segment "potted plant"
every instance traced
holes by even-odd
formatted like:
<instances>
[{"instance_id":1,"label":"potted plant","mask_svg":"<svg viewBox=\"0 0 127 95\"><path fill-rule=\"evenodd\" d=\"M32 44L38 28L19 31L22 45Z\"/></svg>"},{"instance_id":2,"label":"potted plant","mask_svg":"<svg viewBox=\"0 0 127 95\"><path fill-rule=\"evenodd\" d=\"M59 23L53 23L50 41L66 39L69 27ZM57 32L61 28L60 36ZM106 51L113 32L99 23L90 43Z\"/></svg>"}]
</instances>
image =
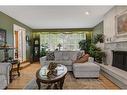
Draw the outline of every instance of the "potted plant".
<instances>
[{"instance_id":1,"label":"potted plant","mask_svg":"<svg viewBox=\"0 0 127 95\"><path fill-rule=\"evenodd\" d=\"M104 52L103 53L101 49L95 46L95 44L91 44L89 51L90 56L92 56L96 62L101 63L103 62L103 58L105 57L105 53Z\"/></svg>"},{"instance_id":2,"label":"potted plant","mask_svg":"<svg viewBox=\"0 0 127 95\"><path fill-rule=\"evenodd\" d=\"M91 58L92 56L96 62L101 63L102 63L103 59L104 56L105 58L105 54L106 53L102 52L101 48L96 47L96 46L93 42L92 44L90 39L86 39L88 40L82 40L79 42L79 46L81 50L85 50L86 52L90 54Z\"/></svg>"},{"instance_id":3,"label":"potted plant","mask_svg":"<svg viewBox=\"0 0 127 95\"><path fill-rule=\"evenodd\" d=\"M104 35L102 34L97 34L94 39L94 43L97 44L98 42L103 43L104 41Z\"/></svg>"},{"instance_id":4,"label":"potted plant","mask_svg":"<svg viewBox=\"0 0 127 95\"><path fill-rule=\"evenodd\" d=\"M80 50L85 50L86 48L86 43L87 45L86 40L82 40L79 42L79 46Z\"/></svg>"},{"instance_id":5,"label":"potted plant","mask_svg":"<svg viewBox=\"0 0 127 95\"><path fill-rule=\"evenodd\" d=\"M40 57L42 57L46 55L47 51L46 50L48 47L46 45L42 44L41 47Z\"/></svg>"}]
</instances>

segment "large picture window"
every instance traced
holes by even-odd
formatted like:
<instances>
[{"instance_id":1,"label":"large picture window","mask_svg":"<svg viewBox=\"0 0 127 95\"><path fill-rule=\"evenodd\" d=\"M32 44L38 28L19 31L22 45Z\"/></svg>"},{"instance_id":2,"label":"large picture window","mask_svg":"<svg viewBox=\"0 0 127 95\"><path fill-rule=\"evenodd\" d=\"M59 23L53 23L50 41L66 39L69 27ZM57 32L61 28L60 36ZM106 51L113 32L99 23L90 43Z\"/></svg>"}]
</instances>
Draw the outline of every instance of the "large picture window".
<instances>
[{"instance_id":1,"label":"large picture window","mask_svg":"<svg viewBox=\"0 0 127 95\"><path fill-rule=\"evenodd\" d=\"M46 46L47 46L49 50L53 51L54 50L58 48L58 44L61 44L61 50L73 50L71 51L75 50L79 50L79 43L78 45L79 41L80 41L84 39L86 39L86 34L83 32L73 32L75 33L70 32L58 33L59 32L54 33L50 33L44 32L40 34L40 45L43 46L41 45Z\"/></svg>"}]
</instances>

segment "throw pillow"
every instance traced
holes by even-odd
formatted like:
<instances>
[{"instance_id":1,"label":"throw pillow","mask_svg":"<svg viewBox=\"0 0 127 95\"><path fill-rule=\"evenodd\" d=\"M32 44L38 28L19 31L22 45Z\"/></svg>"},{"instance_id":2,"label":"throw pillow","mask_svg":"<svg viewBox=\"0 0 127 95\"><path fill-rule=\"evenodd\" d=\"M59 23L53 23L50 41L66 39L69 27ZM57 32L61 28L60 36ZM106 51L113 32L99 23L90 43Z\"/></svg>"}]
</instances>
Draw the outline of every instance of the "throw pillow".
<instances>
[{"instance_id":1,"label":"throw pillow","mask_svg":"<svg viewBox=\"0 0 127 95\"><path fill-rule=\"evenodd\" d=\"M46 60L50 61L51 60L55 60L55 57L54 52L49 52L51 53L47 53L46 58Z\"/></svg>"},{"instance_id":2,"label":"throw pillow","mask_svg":"<svg viewBox=\"0 0 127 95\"><path fill-rule=\"evenodd\" d=\"M89 55L90 54L86 54L84 55L79 59L74 62L75 63L84 63L88 61Z\"/></svg>"},{"instance_id":3,"label":"throw pillow","mask_svg":"<svg viewBox=\"0 0 127 95\"><path fill-rule=\"evenodd\" d=\"M81 58L83 54L82 52L78 52L77 56L77 60Z\"/></svg>"}]
</instances>

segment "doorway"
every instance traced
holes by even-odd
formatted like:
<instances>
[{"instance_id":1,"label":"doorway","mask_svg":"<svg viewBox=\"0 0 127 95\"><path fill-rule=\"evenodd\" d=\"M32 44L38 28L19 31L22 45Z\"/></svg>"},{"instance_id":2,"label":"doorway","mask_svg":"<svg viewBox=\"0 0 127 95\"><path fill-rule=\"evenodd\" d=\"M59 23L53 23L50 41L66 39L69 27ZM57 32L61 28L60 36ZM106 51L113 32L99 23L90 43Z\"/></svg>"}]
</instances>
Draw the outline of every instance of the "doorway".
<instances>
[{"instance_id":1,"label":"doorway","mask_svg":"<svg viewBox=\"0 0 127 95\"><path fill-rule=\"evenodd\" d=\"M21 63L22 62L26 61L26 30L23 28L19 26L14 24L13 26L14 30L14 49L15 47L14 52L14 59L18 59Z\"/></svg>"}]
</instances>

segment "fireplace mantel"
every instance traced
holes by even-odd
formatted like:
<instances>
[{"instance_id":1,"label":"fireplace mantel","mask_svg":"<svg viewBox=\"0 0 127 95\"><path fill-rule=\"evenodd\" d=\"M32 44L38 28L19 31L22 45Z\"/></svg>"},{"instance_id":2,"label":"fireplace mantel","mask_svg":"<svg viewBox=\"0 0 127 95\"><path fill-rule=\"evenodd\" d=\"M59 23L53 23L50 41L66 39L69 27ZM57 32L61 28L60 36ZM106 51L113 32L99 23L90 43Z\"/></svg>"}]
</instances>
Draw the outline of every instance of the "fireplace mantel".
<instances>
[{"instance_id":1,"label":"fireplace mantel","mask_svg":"<svg viewBox=\"0 0 127 95\"><path fill-rule=\"evenodd\" d=\"M119 50L112 50L112 52L126 52L127 54L127 51Z\"/></svg>"}]
</instances>

